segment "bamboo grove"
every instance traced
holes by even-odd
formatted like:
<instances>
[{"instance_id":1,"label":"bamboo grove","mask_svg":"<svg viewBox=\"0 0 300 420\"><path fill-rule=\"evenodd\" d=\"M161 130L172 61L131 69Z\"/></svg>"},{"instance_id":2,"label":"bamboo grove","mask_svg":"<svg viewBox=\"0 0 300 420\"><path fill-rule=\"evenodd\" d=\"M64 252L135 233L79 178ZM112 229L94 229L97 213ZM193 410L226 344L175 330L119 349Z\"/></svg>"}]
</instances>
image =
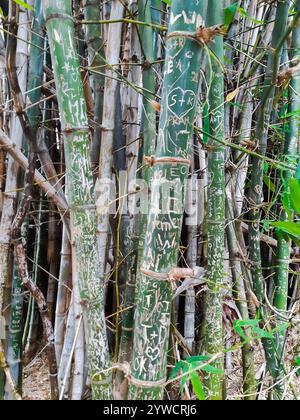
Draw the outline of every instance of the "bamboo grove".
<instances>
[{"instance_id":1,"label":"bamboo grove","mask_svg":"<svg viewBox=\"0 0 300 420\"><path fill-rule=\"evenodd\" d=\"M300 400L300 163L299 159L300 71L300 0L263 1L259 0L0 0L0 400L44 399L61 400ZM35 392L31 385L43 382L43 391Z\"/></svg>"}]
</instances>

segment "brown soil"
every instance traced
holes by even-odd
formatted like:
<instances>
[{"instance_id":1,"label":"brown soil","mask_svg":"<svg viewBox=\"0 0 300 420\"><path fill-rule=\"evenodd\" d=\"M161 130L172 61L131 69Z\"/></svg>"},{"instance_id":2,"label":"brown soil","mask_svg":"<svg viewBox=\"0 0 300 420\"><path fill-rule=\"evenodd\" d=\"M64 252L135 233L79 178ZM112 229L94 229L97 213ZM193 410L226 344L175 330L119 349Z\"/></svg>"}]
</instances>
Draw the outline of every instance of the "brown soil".
<instances>
[{"instance_id":1,"label":"brown soil","mask_svg":"<svg viewBox=\"0 0 300 420\"><path fill-rule=\"evenodd\" d=\"M23 400L49 400L50 396L50 389L48 373L47 362L46 358L42 354L33 360L24 368L23 391Z\"/></svg>"}]
</instances>

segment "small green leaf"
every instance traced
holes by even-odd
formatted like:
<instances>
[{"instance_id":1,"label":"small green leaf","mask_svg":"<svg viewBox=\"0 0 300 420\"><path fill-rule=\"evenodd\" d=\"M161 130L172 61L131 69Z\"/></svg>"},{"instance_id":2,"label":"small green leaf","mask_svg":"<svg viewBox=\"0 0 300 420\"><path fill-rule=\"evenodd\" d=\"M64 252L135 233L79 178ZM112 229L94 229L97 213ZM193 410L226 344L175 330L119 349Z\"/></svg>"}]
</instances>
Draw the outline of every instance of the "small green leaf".
<instances>
[{"instance_id":1,"label":"small green leaf","mask_svg":"<svg viewBox=\"0 0 300 420\"><path fill-rule=\"evenodd\" d=\"M274 183L273 183L269 177L270 176L265 175L263 178L264 182L270 191L274 193L276 192L276 188Z\"/></svg>"},{"instance_id":2,"label":"small green leaf","mask_svg":"<svg viewBox=\"0 0 300 420\"><path fill-rule=\"evenodd\" d=\"M237 10L238 8L238 2L236 2L228 6L224 11L224 26L227 30L229 28L233 21Z\"/></svg>"},{"instance_id":3,"label":"small green leaf","mask_svg":"<svg viewBox=\"0 0 300 420\"><path fill-rule=\"evenodd\" d=\"M34 10L34 8L23 1L21 0L14 0L15 2L16 3L25 8L26 9L30 10Z\"/></svg>"},{"instance_id":4,"label":"small green leaf","mask_svg":"<svg viewBox=\"0 0 300 420\"><path fill-rule=\"evenodd\" d=\"M281 119L285 119L290 118L296 116L300 116L300 110L297 110L292 112L286 113L283 117L282 115Z\"/></svg>"},{"instance_id":5,"label":"small green leaf","mask_svg":"<svg viewBox=\"0 0 300 420\"><path fill-rule=\"evenodd\" d=\"M283 221L279 222L273 222L271 223L274 227L278 228L289 235L291 235L298 239L300 238L300 223L292 222L288 222Z\"/></svg>"},{"instance_id":6,"label":"small green leaf","mask_svg":"<svg viewBox=\"0 0 300 420\"><path fill-rule=\"evenodd\" d=\"M184 365L185 363L184 361L180 360L172 370L170 373L170 374L169 378L172 379L176 378L176 377Z\"/></svg>"},{"instance_id":7,"label":"small green leaf","mask_svg":"<svg viewBox=\"0 0 300 420\"><path fill-rule=\"evenodd\" d=\"M222 375L223 373L224 372L220 369L216 368L213 366L206 364L208 365L202 366L201 369L199 365L199 369L204 372L206 372L217 375Z\"/></svg>"},{"instance_id":8,"label":"small green leaf","mask_svg":"<svg viewBox=\"0 0 300 420\"><path fill-rule=\"evenodd\" d=\"M295 366L300 366L300 356L299 356L295 358L294 363Z\"/></svg>"},{"instance_id":9,"label":"small green leaf","mask_svg":"<svg viewBox=\"0 0 300 420\"><path fill-rule=\"evenodd\" d=\"M300 367L300 356L299 356L297 357L296 357L293 363L294 366L299 367ZM298 369L296 373L299 378L300 376L300 369Z\"/></svg>"},{"instance_id":10,"label":"small green leaf","mask_svg":"<svg viewBox=\"0 0 300 420\"><path fill-rule=\"evenodd\" d=\"M198 373L194 372L191 372L190 374L190 378L192 385L194 391L197 397L200 401L204 401L205 399L205 395L204 390L199 377Z\"/></svg>"},{"instance_id":11,"label":"small green leaf","mask_svg":"<svg viewBox=\"0 0 300 420\"><path fill-rule=\"evenodd\" d=\"M300 183L300 159L297 167L296 174L295 176L299 183Z\"/></svg>"},{"instance_id":12,"label":"small green leaf","mask_svg":"<svg viewBox=\"0 0 300 420\"><path fill-rule=\"evenodd\" d=\"M205 362L209 360L210 360L210 356L200 355L199 356L195 356L187 357L186 361L189 363L200 362Z\"/></svg>"},{"instance_id":13,"label":"small green leaf","mask_svg":"<svg viewBox=\"0 0 300 420\"><path fill-rule=\"evenodd\" d=\"M254 338L266 338L270 339L274 338L274 331L271 331L269 332L257 327L253 327L252 330L256 335Z\"/></svg>"},{"instance_id":14,"label":"small green leaf","mask_svg":"<svg viewBox=\"0 0 300 420\"><path fill-rule=\"evenodd\" d=\"M247 336L245 332L244 333L244 328L250 328L251 331L253 331L253 328L258 326L257 325L259 324L259 320L237 320L233 322L233 327L237 334L239 334L242 339L246 342L249 342L251 339L251 337Z\"/></svg>"},{"instance_id":15,"label":"small green leaf","mask_svg":"<svg viewBox=\"0 0 300 420\"><path fill-rule=\"evenodd\" d=\"M292 210L291 205L290 194L288 192L284 192L282 195L282 200L281 198L282 204L288 216L288 218L291 222L292 218Z\"/></svg>"},{"instance_id":16,"label":"small green leaf","mask_svg":"<svg viewBox=\"0 0 300 420\"><path fill-rule=\"evenodd\" d=\"M5 18L4 13L2 8L0 6L0 16L3 18Z\"/></svg>"},{"instance_id":17,"label":"small green leaf","mask_svg":"<svg viewBox=\"0 0 300 420\"><path fill-rule=\"evenodd\" d=\"M290 179L290 186L291 202L294 209L299 215L300 213L300 186L298 180L294 178Z\"/></svg>"},{"instance_id":18,"label":"small green leaf","mask_svg":"<svg viewBox=\"0 0 300 420\"><path fill-rule=\"evenodd\" d=\"M250 16L250 15L244 8L240 7L238 9L238 13L242 16L247 18L254 23L259 24L263 24L264 22L265 21L258 20Z\"/></svg>"},{"instance_id":19,"label":"small green leaf","mask_svg":"<svg viewBox=\"0 0 300 420\"><path fill-rule=\"evenodd\" d=\"M184 394L184 386L187 381L189 376L187 375L190 369L190 368L189 364L186 363L183 368L182 374L186 376L183 376L180 382L180 387L182 395Z\"/></svg>"}]
</instances>

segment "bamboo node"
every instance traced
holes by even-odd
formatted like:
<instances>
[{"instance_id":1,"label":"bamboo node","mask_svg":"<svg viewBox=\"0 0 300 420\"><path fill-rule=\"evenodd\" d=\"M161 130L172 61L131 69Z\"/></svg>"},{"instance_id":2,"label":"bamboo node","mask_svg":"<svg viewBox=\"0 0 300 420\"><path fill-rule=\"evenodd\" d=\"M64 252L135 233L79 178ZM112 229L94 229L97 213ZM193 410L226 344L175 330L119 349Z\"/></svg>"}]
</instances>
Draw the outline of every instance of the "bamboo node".
<instances>
[{"instance_id":1,"label":"bamboo node","mask_svg":"<svg viewBox=\"0 0 300 420\"><path fill-rule=\"evenodd\" d=\"M142 66L144 70L150 70L152 66L150 62L147 60L144 61Z\"/></svg>"},{"instance_id":2,"label":"bamboo node","mask_svg":"<svg viewBox=\"0 0 300 420\"><path fill-rule=\"evenodd\" d=\"M1 144L0 146L0 150L5 150L3 151L8 152L16 147L15 143L8 143L6 144Z\"/></svg>"},{"instance_id":3,"label":"bamboo node","mask_svg":"<svg viewBox=\"0 0 300 420\"><path fill-rule=\"evenodd\" d=\"M212 41L215 36L220 35L226 35L226 31L224 26L222 25L217 25L210 27L206 28L202 26L199 27L196 32L195 37L198 40L204 43L204 44L208 44Z\"/></svg>"},{"instance_id":4,"label":"bamboo node","mask_svg":"<svg viewBox=\"0 0 300 420\"><path fill-rule=\"evenodd\" d=\"M77 127L74 127L70 125L66 125L66 126L62 131L62 133L67 134L78 132L88 132L89 134L90 130L88 126Z\"/></svg>"},{"instance_id":5,"label":"bamboo node","mask_svg":"<svg viewBox=\"0 0 300 420\"><path fill-rule=\"evenodd\" d=\"M165 386L165 385L167 381L167 376L162 379L157 381L143 380L136 378L132 375L130 364L128 362L124 362L122 363L116 363L112 364L111 369L119 370L123 372L126 379L132 384L142 388L146 388L161 387Z\"/></svg>"},{"instance_id":6,"label":"bamboo node","mask_svg":"<svg viewBox=\"0 0 300 420\"><path fill-rule=\"evenodd\" d=\"M50 20L55 19L66 19L71 20L74 24L74 20L72 16L68 14L62 13L51 13L47 15L45 21L45 26Z\"/></svg>"},{"instance_id":7,"label":"bamboo node","mask_svg":"<svg viewBox=\"0 0 300 420\"><path fill-rule=\"evenodd\" d=\"M153 166L157 164L162 164L181 165L186 165L190 166L192 164L191 163L190 159L183 158L179 157L172 157L168 156L164 157L144 156L143 161L144 159L144 163L148 166Z\"/></svg>"},{"instance_id":8,"label":"bamboo node","mask_svg":"<svg viewBox=\"0 0 300 420\"><path fill-rule=\"evenodd\" d=\"M197 42L202 48L203 44L200 39L197 38L196 33L183 31L175 31L171 33L169 33L166 37L167 41L168 40L172 38L185 38L190 39Z\"/></svg>"},{"instance_id":9,"label":"bamboo node","mask_svg":"<svg viewBox=\"0 0 300 420\"><path fill-rule=\"evenodd\" d=\"M186 268L176 267L165 273L160 273L141 267L140 272L147 277L153 278L154 279L158 281L165 281L174 282L178 281L183 278L198 277L199 273L201 275L200 271L198 274L199 268L192 269L190 268Z\"/></svg>"}]
</instances>

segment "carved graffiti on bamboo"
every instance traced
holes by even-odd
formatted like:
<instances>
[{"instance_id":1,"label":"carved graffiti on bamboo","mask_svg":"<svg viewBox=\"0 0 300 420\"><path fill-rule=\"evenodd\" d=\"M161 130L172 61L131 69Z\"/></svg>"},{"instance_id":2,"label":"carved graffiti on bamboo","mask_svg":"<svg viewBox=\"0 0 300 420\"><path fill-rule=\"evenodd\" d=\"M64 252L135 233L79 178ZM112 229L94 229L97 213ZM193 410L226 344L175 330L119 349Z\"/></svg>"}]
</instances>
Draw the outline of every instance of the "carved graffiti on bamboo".
<instances>
[{"instance_id":1,"label":"carved graffiti on bamboo","mask_svg":"<svg viewBox=\"0 0 300 420\"><path fill-rule=\"evenodd\" d=\"M182 38L176 37L177 38L172 38L169 42L167 49L167 53L168 57L170 60L167 65L167 74L171 74L169 73L170 71L169 65L170 61L172 63L171 68L173 65L173 61L182 51L185 46L186 42L185 38L183 36Z\"/></svg>"},{"instance_id":2,"label":"carved graffiti on bamboo","mask_svg":"<svg viewBox=\"0 0 300 420\"><path fill-rule=\"evenodd\" d=\"M178 21L181 19L183 19L184 24L189 25L195 25L195 23L197 27L205 25L202 16L194 11L192 14L188 11L182 11L182 12L175 16L171 11L170 20L170 24L173 25Z\"/></svg>"},{"instance_id":3,"label":"carved graffiti on bamboo","mask_svg":"<svg viewBox=\"0 0 300 420\"><path fill-rule=\"evenodd\" d=\"M196 101L196 97L195 93L191 90L185 90L180 87L176 87L169 93L167 102L168 110L174 115L180 119L180 120L190 113L193 109Z\"/></svg>"}]
</instances>

